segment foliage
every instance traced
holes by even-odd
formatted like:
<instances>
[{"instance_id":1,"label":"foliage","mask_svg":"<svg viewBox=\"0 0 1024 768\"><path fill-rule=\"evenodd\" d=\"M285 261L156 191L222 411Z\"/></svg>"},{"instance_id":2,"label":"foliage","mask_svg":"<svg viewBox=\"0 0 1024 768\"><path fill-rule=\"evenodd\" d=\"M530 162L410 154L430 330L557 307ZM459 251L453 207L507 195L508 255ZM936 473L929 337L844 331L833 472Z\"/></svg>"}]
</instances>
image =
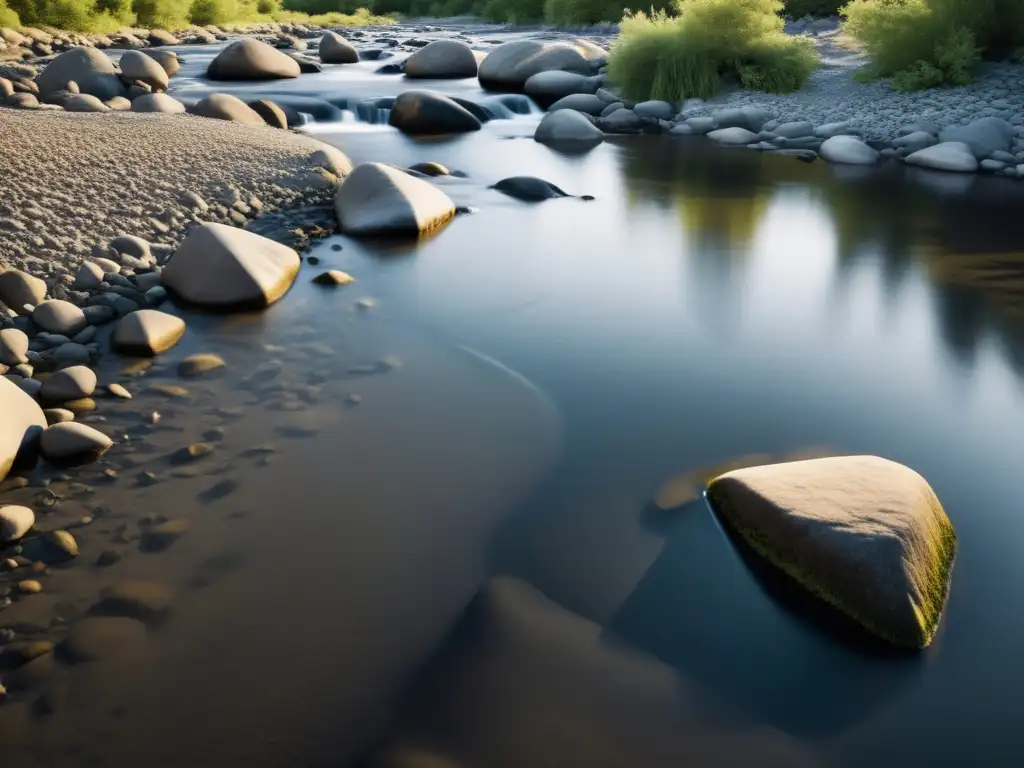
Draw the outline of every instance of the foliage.
<instances>
[{"instance_id":1,"label":"foliage","mask_svg":"<svg viewBox=\"0 0 1024 768\"><path fill-rule=\"evenodd\" d=\"M819 18L834 16L838 16L842 7L847 0L783 0L784 6L784 14L793 19L799 19L808 16Z\"/></svg>"},{"instance_id":2,"label":"foliage","mask_svg":"<svg viewBox=\"0 0 1024 768\"><path fill-rule=\"evenodd\" d=\"M0 27L16 27L20 26L20 22L18 14L7 6L6 0L0 0Z\"/></svg>"},{"instance_id":3,"label":"foliage","mask_svg":"<svg viewBox=\"0 0 1024 768\"><path fill-rule=\"evenodd\" d=\"M134 0L133 7L139 25L146 27L156 27L168 29L174 29L187 26L189 19L189 6L190 0Z\"/></svg>"},{"instance_id":4,"label":"foliage","mask_svg":"<svg viewBox=\"0 0 1024 768\"><path fill-rule=\"evenodd\" d=\"M604 22L618 22L624 14L623 0L546 0L544 7L544 19L549 24L557 26L583 26L596 24Z\"/></svg>"},{"instance_id":5,"label":"foliage","mask_svg":"<svg viewBox=\"0 0 1024 768\"><path fill-rule=\"evenodd\" d=\"M819 64L811 41L785 36L779 0L677 0L678 17L673 18L662 12L628 14L622 21L619 39L609 56L609 78L629 98L637 100L654 99L677 101L690 97L710 97L719 90L724 80L732 80L748 88L784 93L797 90Z\"/></svg>"},{"instance_id":6,"label":"foliage","mask_svg":"<svg viewBox=\"0 0 1024 768\"><path fill-rule=\"evenodd\" d=\"M846 32L862 43L872 62L859 73L860 78L892 77L894 88L904 90L969 83L972 68L982 58L1000 58L1009 56L1024 43L1024 0L853 0L843 10Z\"/></svg>"}]
</instances>

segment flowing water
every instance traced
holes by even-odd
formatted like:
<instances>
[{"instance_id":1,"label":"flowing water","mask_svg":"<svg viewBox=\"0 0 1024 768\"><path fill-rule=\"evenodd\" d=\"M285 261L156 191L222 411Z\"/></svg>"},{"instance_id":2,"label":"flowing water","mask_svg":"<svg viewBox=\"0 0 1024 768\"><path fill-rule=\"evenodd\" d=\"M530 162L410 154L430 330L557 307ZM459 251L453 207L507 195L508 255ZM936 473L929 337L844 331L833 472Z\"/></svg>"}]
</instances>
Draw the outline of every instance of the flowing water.
<instances>
[{"instance_id":1,"label":"flowing water","mask_svg":"<svg viewBox=\"0 0 1024 768\"><path fill-rule=\"evenodd\" d=\"M945 176L886 166L866 172L711 146L700 139L649 136L615 138L584 155L562 155L532 141L535 112L491 121L478 134L412 141L353 110L303 128L359 161L438 162L467 175L438 180L455 202L475 209L426 242L395 243L332 237L319 243L290 295L265 314L228 319L189 316L190 334L165 365L128 382L137 398L97 411L131 438L109 454L119 478L102 489L93 467L72 478L96 486L92 496L59 478L51 528L94 517L74 533L91 559L50 575L45 594L14 604L0 618L29 636L55 632L88 610L102 588L121 578L157 579L176 589L173 612L142 647L100 662L40 670L37 688L0 709L4 765L173 766L424 766L1015 765L1024 692L1018 658L1024 639L1019 460L1024 421L1024 238L1019 191L995 179ZM959 549L945 620L931 649L915 657L881 652L797 600L725 536L699 495L699 479L715 465L820 453L873 453L905 463L928 477L957 529ZM411 87L401 77L373 75L376 61L275 85L235 86L255 95L287 92L348 107ZM592 200L515 201L487 187L511 175L536 175ZM197 349L220 352L229 365L219 377L180 382L172 364ZM153 552L138 532L161 518L189 520L189 531L164 552ZM219 426L214 455L177 471L165 456ZM212 87L197 76L213 51L183 49L182 98L197 98ZM682 506L665 513L650 503L663 482L682 473ZM308 282L323 267L344 269L359 283L330 292ZM466 98L488 98L471 82L434 84ZM185 384L180 400L146 389L151 381ZM124 555L113 567L88 566L105 547ZM143 468L159 475L155 486L133 481Z\"/></svg>"}]
</instances>

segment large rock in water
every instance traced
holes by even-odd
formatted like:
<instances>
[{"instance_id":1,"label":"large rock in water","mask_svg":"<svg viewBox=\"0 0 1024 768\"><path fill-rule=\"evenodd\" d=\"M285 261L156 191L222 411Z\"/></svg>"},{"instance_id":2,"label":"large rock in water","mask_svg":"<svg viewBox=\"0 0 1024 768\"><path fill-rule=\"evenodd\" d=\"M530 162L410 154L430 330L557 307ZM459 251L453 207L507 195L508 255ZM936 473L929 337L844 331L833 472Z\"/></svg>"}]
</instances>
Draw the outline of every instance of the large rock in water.
<instances>
[{"instance_id":1,"label":"large rock in water","mask_svg":"<svg viewBox=\"0 0 1024 768\"><path fill-rule=\"evenodd\" d=\"M198 102L193 108L193 113L199 116L230 121L258 127L266 127L266 122L257 112L233 95L221 93L214 93Z\"/></svg>"},{"instance_id":2,"label":"large rock in water","mask_svg":"<svg viewBox=\"0 0 1024 768\"><path fill-rule=\"evenodd\" d=\"M956 534L933 490L919 474L904 466L872 455L815 459L735 470L713 479L707 492L717 512L761 555L817 596L825 600L875 634L899 646L920 649L931 643L944 609L956 548Z\"/></svg>"},{"instance_id":3,"label":"large rock in water","mask_svg":"<svg viewBox=\"0 0 1024 768\"><path fill-rule=\"evenodd\" d=\"M577 149L588 149L603 142L603 132L589 120L580 113L570 109L562 109L546 114L536 129L534 137L536 141L557 147Z\"/></svg>"},{"instance_id":4,"label":"large rock in water","mask_svg":"<svg viewBox=\"0 0 1024 768\"><path fill-rule=\"evenodd\" d=\"M398 96L391 109L389 117L389 124L408 134L445 134L475 131L481 128L481 121L465 108L450 98L442 94L430 91L406 91Z\"/></svg>"},{"instance_id":5,"label":"large rock in water","mask_svg":"<svg viewBox=\"0 0 1024 768\"><path fill-rule=\"evenodd\" d=\"M912 165L944 171L951 172L972 173L978 170L979 164L970 147L962 142L943 142L914 152L905 158L905 162Z\"/></svg>"},{"instance_id":6,"label":"large rock in water","mask_svg":"<svg viewBox=\"0 0 1024 768\"><path fill-rule=\"evenodd\" d=\"M326 63L341 64L356 63L360 60L357 50L342 36L332 31L325 31L319 45L319 55L322 62Z\"/></svg>"},{"instance_id":7,"label":"large rock in water","mask_svg":"<svg viewBox=\"0 0 1024 768\"><path fill-rule=\"evenodd\" d=\"M379 163L365 163L358 166L348 175L335 196L335 209L342 232L350 234L379 234L386 233L417 234L437 228L448 222L455 215L455 206L445 193L428 182L417 179L402 171Z\"/></svg>"},{"instance_id":8,"label":"large rock in water","mask_svg":"<svg viewBox=\"0 0 1024 768\"><path fill-rule=\"evenodd\" d=\"M113 61L102 52L94 48L76 47L61 54L48 64L35 80L42 94L65 90L69 82L73 81L78 84L81 92L96 96L102 101L124 93L117 76Z\"/></svg>"},{"instance_id":9,"label":"large rock in water","mask_svg":"<svg viewBox=\"0 0 1024 768\"><path fill-rule=\"evenodd\" d=\"M209 65L207 75L210 79L221 80L257 80L291 78L298 77L300 73L299 63L286 54L261 41L251 38L246 38L232 43L222 50Z\"/></svg>"},{"instance_id":10,"label":"large rock in water","mask_svg":"<svg viewBox=\"0 0 1024 768\"><path fill-rule=\"evenodd\" d=\"M407 77L414 78L464 78L477 76L478 64L475 54L466 44L455 40L435 40L412 54L405 61L404 72Z\"/></svg>"},{"instance_id":11,"label":"large rock in water","mask_svg":"<svg viewBox=\"0 0 1024 768\"><path fill-rule=\"evenodd\" d=\"M571 94L593 93L596 89L596 81L582 75L571 72L559 71L544 71L532 76L524 83L523 92L537 102L542 108L546 108L560 99Z\"/></svg>"},{"instance_id":12,"label":"large rock in water","mask_svg":"<svg viewBox=\"0 0 1024 768\"><path fill-rule=\"evenodd\" d=\"M19 387L0 375L0 482L4 479L21 451L30 447L39 437L48 424L39 405Z\"/></svg>"},{"instance_id":13,"label":"large rock in water","mask_svg":"<svg viewBox=\"0 0 1024 768\"><path fill-rule=\"evenodd\" d=\"M299 256L293 249L253 233L221 224L209 223L191 230L162 271L163 284L186 301L199 305L226 309L269 306L286 293L296 277L300 264Z\"/></svg>"},{"instance_id":14,"label":"large rock in water","mask_svg":"<svg viewBox=\"0 0 1024 768\"><path fill-rule=\"evenodd\" d=\"M521 91L529 78L541 71L560 70L586 75L592 74L592 61L604 52L592 44L559 42L545 42L533 40L521 40L503 43L492 50L480 64L478 76L482 86L494 90Z\"/></svg>"},{"instance_id":15,"label":"large rock in water","mask_svg":"<svg viewBox=\"0 0 1024 768\"><path fill-rule=\"evenodd\" d=\"M840 164L867 165L874 165L879 159L880 153L855 136L838 135L825 140L821 146L819 152L820 156L828 162Z\"/></svg>"}]
</instances>

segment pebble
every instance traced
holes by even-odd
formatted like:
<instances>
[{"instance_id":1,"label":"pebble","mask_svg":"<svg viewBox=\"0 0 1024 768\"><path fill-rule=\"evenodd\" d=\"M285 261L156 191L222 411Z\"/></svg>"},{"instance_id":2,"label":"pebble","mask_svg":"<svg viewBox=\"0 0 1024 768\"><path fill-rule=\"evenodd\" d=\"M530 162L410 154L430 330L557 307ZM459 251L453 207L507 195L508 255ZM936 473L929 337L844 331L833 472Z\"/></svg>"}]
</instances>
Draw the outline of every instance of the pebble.
<instances>
[{"instance_id":1,"label":"pebble","mask_svg":"<svg viewBox=\"0 0 1024 768\"><path fill-rule=\"evenodd\" d=\"M336 287L351 284L356 280L345 272L338 270L328 270L314 277L312 281L316 284L331 287Z\"/></svg>"},{"instance_id":2,"label":"pebble","mask_svg":"<svg viewBox=\"0 0 1024 768\"><path fill-rule=\"evenodd\" d=\"M43 592L43 585L37 580L24 580L17 583L17 587L20 593L28 595L29 594L37 594Z\"/></svg>"},{"instance_id":3,"label":"pebble","mask_svg":"<svg viewBox=\"0 0 1024 768\"><path fill-rule=\"evenodd\" d=\"M41 451L47 459L61 461L101 455L114 444L108 436L87 425L75 422L61 422L50 426L43 432L40 442Z\"/></svg>"},{"instance_id":4,"label":"pebble","mask_svg":"<svg viewBox=\"0 0 1024 768\"><path fill-rule=\"evenodd\" d=\"M225 367L225 361L218 355L211 353L198 353L189 356L182 360L178 366L178 372L180 376L189 378L199 376L205 373Z\"/></svg>"},{"instance_id":5,"label":"pebble","mask_svg":"<svg viewBox=\"0 0 1024 768\"><path fill-rule=\"evenodd\" d=\"M167 397L175 399L182 399L190 397L190 393L187 388L177 385L162 383L155 383L150 385L149 390L155 393L161 394Z\"/></svg>"},{"instance_id":6,"label":"pebble","mask_svg":"<svg viewBox=\"0 0 1024 768\"><path fill-rule=\"evenodd\" d=\"M2 505L0 509L0 544L5 544L20 539L28 533L35 523L35 514L31 508L15 505Z\"/></svg>"},{"instance_id":7,"label":"pebble","mask_svg":"<svg viewBox=\"0 0 1024 768\"><path fill-rule=\"evenodd\" d=\"M50 564L58 564L70 561L79 555L79 547L72 534L64 530L56 530L43 534L40 539L45 546L43 562Z\"/></svg>"},{"instance_id":8,"label":"pebble","mask_svg":"<svg viewBox=\"0 0 1024 768\"><path fill-rule=\"evenodd\" d=\"M97 558L96 562L96 566L101 567L108 567L122 561L122 555L116 551L112 550L103 550Z\"/></svg>"},{"instance_id":9,"label":"pebble","mask_svg":"<svg viewBox=\"0 0 1024 768\"><path fill-rule=\"evenodd\" d=\"M107 386L107 390L114 396L121 399L132 399L131 393L122 385L118 383L112 383Z\"/></svg>"},{"instance_id":10,"label":"pebble","mask_svg":"<svg viewBox=\"0 0 1024 768\"><path fill-rule=\"evenodd\" d=\"M173 464L184 464L204 458L210 455L215 451L214 446L207 443L194 443L180 449L171 455L170 459Z\"/></svg>"},{"instance_id":11,"label":"pebble","mask_svg":"<svg viewBox=\"0 0 1024 768\"><path fill-rule=\"evenodd\" d=\"M139 547L145 552L159 552L167 549L189 530L189 522L184 519L175 519L153 525L143 531Z\"/></svg>"}]
</instances>

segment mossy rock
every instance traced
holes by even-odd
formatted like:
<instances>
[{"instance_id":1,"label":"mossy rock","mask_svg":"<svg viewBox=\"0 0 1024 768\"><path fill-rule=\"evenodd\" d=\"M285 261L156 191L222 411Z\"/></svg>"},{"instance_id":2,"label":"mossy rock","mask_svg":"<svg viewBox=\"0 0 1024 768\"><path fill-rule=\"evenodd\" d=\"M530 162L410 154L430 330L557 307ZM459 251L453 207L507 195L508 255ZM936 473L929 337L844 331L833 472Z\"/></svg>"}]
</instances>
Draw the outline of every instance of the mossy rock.
<instances>
[{"instance_id":1,"label":"mossy rock","mask_svg":"<svg viewBox=\"0 0 1024 768\"><path fill-rule=\"evenodd\" d=\"M824 458L740 469L715 477L708 486L708 496L715 509L756 552L814 594L847 615L869 631L902 648L923 649L933 640L946 602L956 548L956 534L935 493L923 477L903 465L873 456Z\"/></svg>"}]
</instances>

